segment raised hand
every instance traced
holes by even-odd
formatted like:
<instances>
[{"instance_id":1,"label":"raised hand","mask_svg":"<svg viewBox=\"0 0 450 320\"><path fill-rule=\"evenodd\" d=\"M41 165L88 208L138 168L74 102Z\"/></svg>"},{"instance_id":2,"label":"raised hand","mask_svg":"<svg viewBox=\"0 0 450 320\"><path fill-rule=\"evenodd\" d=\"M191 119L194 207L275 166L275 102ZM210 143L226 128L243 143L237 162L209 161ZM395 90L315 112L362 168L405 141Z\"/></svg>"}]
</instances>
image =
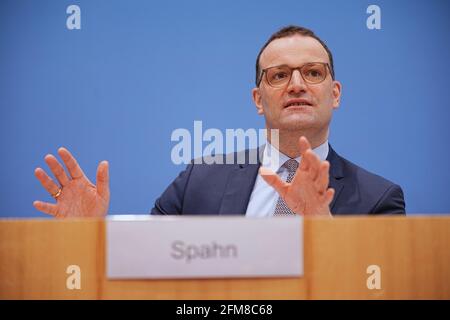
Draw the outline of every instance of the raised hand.
<instances>
[{"instance_id":1,"label":"raised hand","mask_svg":"<svg viewBox=\"0 0 450 320\"><path fill-rule=\"evenodd\" d=\"M334 189L328 188L329 178L329 162L320 160L318 156L313 152L309 143L305 137L300 137L299 143L301 158L301 163L291 183L284 182L276 173L266 168L260 168L260 173L264 180L275 189L284 200L287 206L295 213L308 216L312 215L331 216L329 207L334 195Z\"/></svg>"},{"instance_id":2,"label":"raised hand","mask_svg":"<svg viewBox=\"0 0 450 320\"><path fill-rule=\"evenodd\" d=\"M35 168L35 175L42 185L56 201L56 203L51 203L39 201L34 201L33 204L36 209L42 212L58 217L102 217L107 214L110 198L108 165L108 161L103 161L98 165L96 178L97 186L92 183L85 175L75 159L67 149L63 148L59 148L58 153L67 168L70 178L66 173L63 167L56 157L50 154L45 157L45 161L58 181L59 185L51 178L47 174L42 168Z\"/></svg>"}]
</instances>

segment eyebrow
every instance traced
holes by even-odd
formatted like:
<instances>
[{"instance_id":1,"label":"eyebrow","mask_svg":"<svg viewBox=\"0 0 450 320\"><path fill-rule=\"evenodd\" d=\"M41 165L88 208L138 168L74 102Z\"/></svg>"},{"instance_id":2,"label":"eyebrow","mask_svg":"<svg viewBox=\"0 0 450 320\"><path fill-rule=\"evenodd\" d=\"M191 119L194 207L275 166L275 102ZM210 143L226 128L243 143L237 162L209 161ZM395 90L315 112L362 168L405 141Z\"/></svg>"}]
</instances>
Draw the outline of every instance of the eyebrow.
<instances>
[{"instance_id":1,"label":"eyebrow","mask_svg":"<svg viewBox=\"0 0 450 320\"><path fill-rule=\"evenodd\" d=\"M294 67L288 64L283 64L271 66L264 68L260 69L263 70L276 67L281 67L285 66L291 68L291 69L298 68L299 68L307 64L318 63L322 63L329 64L328 62L320 61L310 61L312 62L307 62L301 65Z\"/></svg>"}]
</instances>

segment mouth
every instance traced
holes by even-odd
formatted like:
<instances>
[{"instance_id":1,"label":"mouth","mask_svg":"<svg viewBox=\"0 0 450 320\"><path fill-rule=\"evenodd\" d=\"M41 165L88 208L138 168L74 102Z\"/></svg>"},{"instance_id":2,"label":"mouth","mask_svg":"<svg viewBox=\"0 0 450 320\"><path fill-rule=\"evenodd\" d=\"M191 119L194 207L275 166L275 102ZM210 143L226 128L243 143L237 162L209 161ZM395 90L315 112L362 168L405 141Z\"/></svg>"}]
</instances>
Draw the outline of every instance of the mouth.
<instances>
[{"instance_id":1,"label":"mouth","mask_svg":"<svg viewBox=\"0 0 450 320\"><path fill-rule=\"evenodd\" d=\"M284 106L284 109L289 108L300 108L304 107L313 106L308 100L304 99L291 99L293 100L289 100Z\"/></svg>"}]
</instances>

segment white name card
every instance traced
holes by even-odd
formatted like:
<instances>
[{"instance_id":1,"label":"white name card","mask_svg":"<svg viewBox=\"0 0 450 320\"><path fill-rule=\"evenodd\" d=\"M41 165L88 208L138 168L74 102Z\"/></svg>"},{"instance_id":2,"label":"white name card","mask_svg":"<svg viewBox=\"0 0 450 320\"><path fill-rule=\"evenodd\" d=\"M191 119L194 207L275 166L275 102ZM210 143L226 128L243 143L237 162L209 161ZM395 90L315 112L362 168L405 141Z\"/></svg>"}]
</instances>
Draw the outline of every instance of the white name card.
<instances>
[{"instance_id":1,"label":"white name card","mask_svg":"<svg viewBox=\"0 0 450 320\"><path fill-rule=\"evenodd\" d=\"M303 275L303 220L301 216L268 218L224 217L162 217L140 216L110 216L107 221L107 276L111 279L178 278L215 278L238 277L297 277Z\"/></svg>"}]
</instances>

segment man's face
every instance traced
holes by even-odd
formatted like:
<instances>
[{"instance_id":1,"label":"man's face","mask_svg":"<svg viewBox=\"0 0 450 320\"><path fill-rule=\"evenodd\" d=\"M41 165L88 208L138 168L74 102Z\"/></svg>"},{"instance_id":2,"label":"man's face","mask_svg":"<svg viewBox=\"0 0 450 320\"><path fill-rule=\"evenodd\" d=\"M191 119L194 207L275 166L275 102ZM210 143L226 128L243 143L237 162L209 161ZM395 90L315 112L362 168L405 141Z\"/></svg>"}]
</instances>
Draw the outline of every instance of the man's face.
<instances>
[{"instance_id":1,"label":"man's face","mask_svg":"<svg viewBox=\"0 0 450 320\"><path fill-rule=\"evenodd\" d=\"M267 129L278 129L286 131L294 131L305 130L316 133L327 131L331 118L333 109L338 108L341 91L340 83L332 80L330 72L327 68L328 74L323 82L315 84L305 83L298 69L293 71L290 82L282 87L276 88L269 85L264 74L259 87L253 89L253 97L258 113L265 116ZM305 63L316 62L330 63L326 50L322 46L316 39L299 35L274 40L264 50L260 58L260 69L287 64L290 68L302 67ZM288 106L292 102L297 102L297 105ZM298 105L299 100L302 105Z\"/></svg>"}]
</instances>

